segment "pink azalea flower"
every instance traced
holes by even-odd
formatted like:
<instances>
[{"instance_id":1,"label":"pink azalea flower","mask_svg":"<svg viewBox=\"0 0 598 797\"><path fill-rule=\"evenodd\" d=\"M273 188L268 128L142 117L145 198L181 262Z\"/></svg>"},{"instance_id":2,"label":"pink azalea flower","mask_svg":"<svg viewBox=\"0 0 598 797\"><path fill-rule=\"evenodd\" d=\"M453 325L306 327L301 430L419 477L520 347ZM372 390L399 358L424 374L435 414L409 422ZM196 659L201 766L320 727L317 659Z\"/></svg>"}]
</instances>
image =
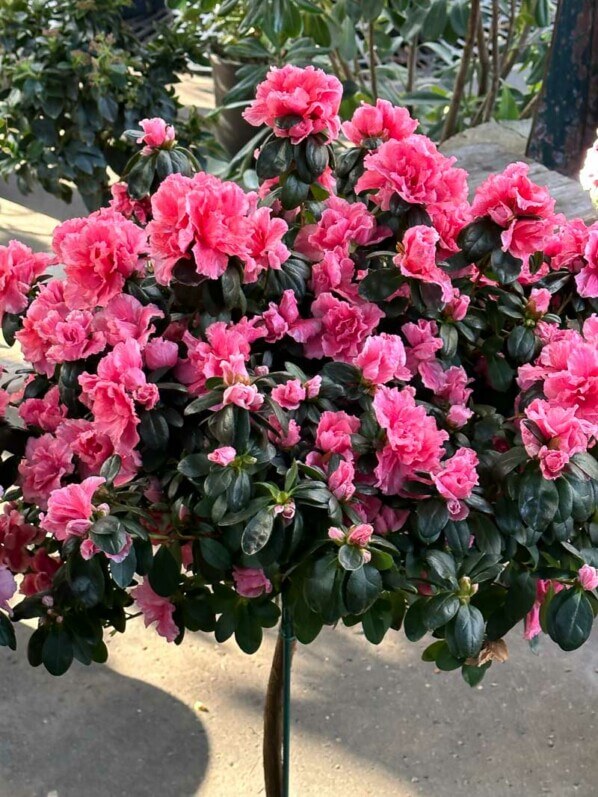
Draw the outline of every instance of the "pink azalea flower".
<instances>
[{"instance_id":1,"label":"pink azalea flower","mask_svg":"<svg viewBox=\"0 0 598 797\"><path fill-rule=\"evenodd\" d=\"M353 115L350 121L343 123L342 128L343 133L354 145L360 147L368 144L368 140L373 141L377 139L383 142L391 139L400 140L406 138L415 131L418 125L418 121L412 118L406 108L397 107L385 100L379 98L374 106L363 102Z\"/></svg>"},{"instance_id":2,"label":"pink azalea flower","mask_svg":"<svg viewBox=\"0 0 598 797\"><path fill-rule=\"evenodd\" d=\"M587 263L576 276L575 280L578 292L584 298L598 298L598 225L594 224L589 230L588 237L584 252L584 256Z\"/></svg>"},{"instance_id":3,"label":"pink azalea flower","mask_svg":"<svg viewBox=\"0 0 598 797\"><path fill-rule=\"evenodd\" d=\"M461 520L468 516L469 511L463 501L471 496L474 487L480 482L476 469L479 461L477 455L471 448L461 448L450 458L442 462L439 469L432 475L432 479L440 495L446 499L451 518Z\"/></svg>"},{"instance_id":4,"label":"pink azalea flower","mask_svg":"<svg viewBox=\"0 0 598 797\"><path fill-rule=\"evenodd\" d=\"M358 286L353 281L356 269L353 260L338 247L332 250L326 251L321 261L312 265L311 278L311 287L316 297L324 293L334 292L351 301L356 301L358 297Z\"/></svg>"},{"instance_id":5,"label":"pink azalea flower","mask_svg":"<svg viewBox=\"0 0 598 797\"><path fill-rule=\"evenodd\" d=\"M155 330L152 318L163 318L163 313L159 308L152 304L144 306L134 297L127 294L122 294L111 299L107 306L95 315L95 327L102 332L108 344L114 346L131 338L135 340L143 347L147 344L150 336Z\"/></svg>"},{"instance_id":6,"label":"pink azalea flower","mask_svg":"<svg viewBox=\"0 0 598 797\"><path fill-rule=\"evenodd\" d=\"M178 345L173 341L169 341L159 337L151 340L147 343L144 349L143 354L146 366L150 370L155 370L163 368L171 368L175 366L178 360Z\"/></svg>"},{"instance_id":7,"label":"pink azalea flower","mask_svg":"<svg viewBox=\"0 0 598 797\"><path fill-rule=\"evenodd\" d=\"M385 333L367 338L362 350L354 360L354 364L362 370L363 379L375 385L383 384L396 379L403 381L410 381L412 375L406 365L406 354L404 345L399 336Z\"/></svg>"},{"instance_id":8,"label":"pink azalea flower","mask_svg":"<svg viewBox=\"0 0 598 797\"><path fill-rule=\"evenodd\" d=\"M12 611L8 602L13 596L17 589L17 583L11 571L5 565L0 565L0 608L12 615Z\"/></svg>"},{"instance_id":9,"label":"pink azalea flower","mask_svg":"<svg viewBox=\"0 0 598 797\"><path fill-rule=\"evenodd\" d=\"M406 348L407 366L413 375L418 373L419 365L435 359L436 353L442 348L443 344L442 340L438 335L438 328L436 322L419 319L416 325L410 322L403 325L401 330L408 343Z\"/></svg>"},{"instance_id":10,"label":"pink azalea flower","mask_svg":"<svg viewBox=\"0 0 598 797\"><path fill-rule=\"evenodd\" d=\"M155 623L157 633L166 638L168 642L174 642L179 635L180 631L173 618L175 607L173 603L167 598L162 597L156 594L151 587L148 580L144 579L140 585L131 590L131 594L144 617L145 628Z\"/></svg>"},{"instance_id":11,"label":"pink azalea flower","mask_svg":"<svg viewBox=\"0 0 598 797\"><path fill-rule=\"evenodd\" d=\"M216 449L207 455L208 460L223 467L228 466L237 457L237 453L234 447L228 446L224 446Z\"/></svg>"},{"instance_id":12,"label":"pink azalea flower","mask_svg":"<svg viewBox=\"0 0 598 797\"><path fill-rule=\"evenodd\" d=\"M40 532L39 528L26 522L23 516L14 503L4 503L0 519L0 564L5 565L14 573L25 573L31 565L31 555L27 547L39 541L41 537L45 536L44 532Z\"/></svg>"},{"instance_id":13,"label":"pink azalea flower","mask_svg":"<svg viewBox=\"0 0 598 797\"><path fill-rule=\"evenodd\" d=\"M272 590L272 585L262 569L233 566L233 577L237 593L242 596L248 598L254 598L259 597L264 594L269 594Z\"/></svg>"},{"instance_id":14,"label":"pink azalea flower","mask_svg":"<svg viewBox=\"0 0 598 797\"><path fill-rule=\"evenodd\" d=\"M325 207L320 218L314 227L307 227L310 250L318 257L314 259L321 259L325 253L338 247L346 255L352 244L365 245L372 243L380 237L375 218L362 202L350 203L341 197L331 196L326 200Z\"/></svg>"},{"instance_id":15,"label":"pink azalea flower","mask_svg":"<svg viewBox=\"0 0 598 797\"><path fill-rule=\"evenodd\" d=\"M360 421L357 417L350 415L343 411L326 411L321 414L316 433L316 447L325 452L337 453L344 457L352 458L351 435L358 432L360 425Z\"/></svg>"},{"instance_id":16,"label":"pink azalea flower","mask_svg":"<svg viewBox=\"0 0 598 797\"><path fill-rule=\"evenodd\" d=\"M456 322L461 321L465 318L470 302L470 297L464 294L460 294L459 290L453 287L453 297L446 305L443 312L446 317Z\"/></svg>"},{"instance_id":17,"label":"pink azalea flower","mask_svg":"<svg viewBox=\"0 0 598 797\"><path fill-rule=\"evenodd\" d=\"M99 487L105 483L105 479L101 477L89 477L79 484L71 484L53 491L49 497L47 507L47 513L40 518L42 528L54 535L56 539L62 541L72 536L82 537L86 535L93 524L93 517L96 507L93 503L93 498Z\"/></svg>"},{"instance_id":18,"label":"pink azalea flower","mask_svg":"<svg viewBox=\"0 0 598 797\"><path fill-rule=\"evenodd\" d=\"M589 565L585 564L578 570L578 578L580 583L584 590L590 591L596 589L598 586L598 569Z\"/></svg>"},{"instance_id":19,"label":"pink azalea flower","mask_svg":"<svg viewBox=\"0 0 598 797\"><path fill-rule=\"evenodd\" d=\"M446 303L453 300L453 289L449 275L436 265L436 257L437 247L440 237L436 230L430 227L419 225L410 228L405 232L401 246L402 250L394 257L393 262L397 265L403 276L421 281L427 284L436 284L441 290L442 301Z\"/></svg>"},{"instance_id":20,"label":"pink azalea flower","mask_svg":"<svg viewBox=\"0 0 598 797\"><path fill-rule=\"evenodd\" d=\"M66 408L60 403L59 390L58 386L53 386L46 394L43 398L34 398L23 401L19 408L19 414L24 423L28 426L35 426L47 432L55 432L66 416Z\"/></svg>"},{"instance_id":21,"label":"pink azalea flower","mask_svg":"<svg viewBox=\"0 0 598 797\"><path fill-rule=\"evenodd\" d=\"M289 410L294 410L298 409L302 401L306 400L306 390L299 380L295 379L276 386L272 391L271 396L282 408Z\"/></svg>"},{"instance_id":22,"label":"pink azalea flower","mask_svg":"<svg viewBox=\"0 0 598 797\"><path fill-rule=\"evenodd\" d=\"M111 209L103 209L86 218L70 219L55 229L53 236L53 248L60 262L64 264L66 277L64 297L69 309L92 309L98 306L104 306L114 297L121 293L126 280L141 269L141 257L146 249L146 235L144 230Z\"/></svg>"},{"instance_id":23,"label":"pink azalea flower","mask_svg":"<svg viewBox=\"0 0 598 797\"><path fill-rule=\"evenodd\" d=\"M365 547L370 543L374 530L373 526L369 524L359 524L351 527L348 532L347 537L347 542L350 544L356 545L360 547Z\"/></svg>"},{"instance_id":24,"label":"pink azalea flower","mask_svg":"<svg viewBox=\"0 0 598 797\"><path fill-rule=\"evenodd\" d=\"M35 281L44 273L51 260L50 255L34 253L30 248L15 240L11 240L7 246L0 246L0 322L5 312L16 314L22 312L28 305L28 294Z\"/></svg>"},{"instance_id":25,"label":"pink azalea flower","mask_svg":"<svg viewBox=\"0 0 598 797\"><path fill-rule=\"evenodd\" d=\"M301 441L300 427L294 419L290 419L288 423L288 427L285 432L277 417L273 413L267 417L267 421L274 431L268 431L268 439L273 443L284 450L289 450L296 446Z\"/></svg>"},{"instance_id":26,"label":"pink azalea flower","mask_svg":"<svg viewBox=\"0 0 598 797\"><path fill-rule=\"evenodd\" d=\"M574 273L578 273L585 264L584 254L589 235L589 231L585 222L579 218L562 222L557 232L549 238L544 247L545 254L550 257L550 268L554 270L567 269Z\"/></svg>"},{"instance_id":27,"label":"pink azalea flower","mask_svg":"<svg viewBox=\"0 0 598 797\"><path fill-rule=\"evenodd\" d=\"M326 356L342 362L352 362L359 352L368 336L372 333L383 316L382 312L376 305L366 302L360 305L355 305L338 299L331 294L327 293L320 295L313 303L311 309L313 317L320 325L320 331L308 337L305 343L305 355L310 358Z\"/></svg>"},{"instance_id":28,"label":"pink azalea flower","mask_svg":"<svg viewBox=\"0 0 598 797\"><path fill-rule=\"evenodd\" d=\"M416 478L419 472L429 473L438 469L443 451L442 444L449 438L446 432L438 429L434 418L427 415L424 408L415 404L415 390L408 386L401 390L380 385L373 400L374 413L379 424L386 432L388 443L377 455L378 463L375 472L378 487L386 494L397 494L406 480Z\"/></svg>"},{"instance_id":29,"label":"pink azalea flower","mask_svg":"<svg viewBox=\"0 0 598 797\"><path fill-rule=\"evenodd\" d=\"M27 442L25 456L19 465L19 480L25 500L30 503L39 505L42 509L46 508L48 499L53 491L60 487L62 479L74 471L74 465L72 461L72 453L68 445L49 434L45 434L38 438L30 437Z\"/></svg>"},{"instance_id":30,"label":"pink azalea flower","mask_svg":"<svg viewBox=\"0 0 598 797\"><path fill-rule=\"evenodd\" d=\"M268 269L280 270L281 266L290 256L290 251L281 240L288 231L288 225L283 219L272 217L272 210L267 207L260 207L250 217L251 229L248 256L244 271L243 282L248 283L255 282L263 271Z\"/></svg>"},{"instance_id":31,"label":"pink azalea flower","mask_svg":"<svg viewBox=\"0 0 598 797\"><path fill-rule=\"evenodd\" d=\"M265 397L261 395L255 385L249 385L240 383L236 383L225 389L223 396L223 405L233 404L243 409L254 411L259 409L262 405Z\"/></svg>"},{"instance_id":32,"label":"pink azalea flower","mask_svg":"<svg viewBox=\"0 0 598 797\"><path fill-rule=\"evenodd\" d=\"M547 313L552 299L552 294L546 289L532 289L527 306L527 310L536 316L541 316Z\"/></svg>"},{"instance_id":33,"label":"pink azalea flower","mask_svg":"<svg viewBox=\"0 0 598 797\"><path fill-rule=\"evenodd\" d=\"M548 593L550 588L556 593L560 592L565 586L558 582L542 579L538 579L536 585L536 599L532 608L525 618L524 623L524 639L531 640L538 636L542 631L540 620L540 612L544 601Z\"/></svg>"},{"instance_id":34,"label":"pink azalea flower","mask_svg":"<svg viewBox=\"0 0 598 797\"><path fill-rule=\"evenodd\" d=\"M109 203L109 207L123 216L128 219L136 221L145 226L151 215L151 202L149 196L141 200L137 200L132 198L129 193L127 184L123 182L118 182L113 184L110 188L112 198Z\"/></svg>"},{"instance_id":35,"label":"pink azalea flower","mask_svg":"<svg viewBox=\"0 0 598 797\"><path fill-rule=\"evenodd\" d=\"M340 121L338 113L342 96L342 85L337 78L311 66L301 68L288 64L281 68L271 67L266 79L257 86L256 97L243 113L244 118L251 124L257 126L265 124L272 128L277 136L290 138L293 144L299 143L309 135L326 132L330 140L337 139L340 129ZM287 117L297 117L297 121L290 126L279 127L277 122Z\"/></svg>"},{"instance_id":36,"label":"pink azalea flower","mask_svg":"<svg viewBox=\"0 0 598 797\"><path fill-rule=\"evenodd\" d=\"M175 138L175 131L174 127L166 123L162 118L154 117L155 118L144 119L139 122L139 125L143 131L143 135L137 138L136 143L145 145L141 153L147 155L151 154L154 149L166 148L174 142Z\"/></svg>"},{"instance_id":37,"label":"pink azalea flower","mask_svg":"<svg viewBox=\"0 0 598 797\"><path fill-rule=\"evenodd\" d=\"M333 495L340 501L349 501L353 496L355 492L355 487L354 483L355 475L355 470L352 462L342 459L337 468L327 478L329 488Z\"/></svg>"},{"instance_id":38,"label":"pink azalea flower","mask_svg":"<svg viewBox=\"0 0 598 797\"><path fill-rule=\"evenodd\" d=\"M503 247L515 256L525 260L536 251L542 249L545 243L554 230L557 219L554 213L554 200L547 189L534 184L528 177L529 168L527 164L520 162L508 165L502 173L490 175L476 191L472 207L473 214L477 217L488 216L504 230L501 236Z\"/></svg>"},{"instance_id":39,"label":"pink azalea flower","mask_svg":"<svg viewBox=\"0 0 598 797\"><path fill-rule=\"evenodd\" d=\"M376 513L372 520L376 535L384 535L397 532L405 525L409 515L409 510L403 509L395 509L384 504Z\"/></svg>"}]
</instances>

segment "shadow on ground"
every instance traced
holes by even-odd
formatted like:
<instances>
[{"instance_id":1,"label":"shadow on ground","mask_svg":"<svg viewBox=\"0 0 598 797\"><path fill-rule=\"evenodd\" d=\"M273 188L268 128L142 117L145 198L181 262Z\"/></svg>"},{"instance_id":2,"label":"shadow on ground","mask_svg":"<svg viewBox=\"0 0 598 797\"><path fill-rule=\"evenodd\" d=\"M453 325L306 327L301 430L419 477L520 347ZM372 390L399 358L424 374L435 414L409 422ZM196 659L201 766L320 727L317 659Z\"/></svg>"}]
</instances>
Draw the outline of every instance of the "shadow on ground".
<instances>
[{"instance_id":1,"label":"shadow on ground","mask_svg":"<svg viewBox=\"0 0 598 797\"><path fill-rule=\"evenodd\" d=\"M204 778L209 757L208 741L202 724L192 710L164 691L134 678L125 677L104 666L84 667L76 664L60 679L51 677L43 668L33 669L24 660L29 628L18 628L18 654L3 648L0 659L0 797L150 797L191 797L197 793ZM146 658L144 667L151 667L151 658Z\"/></svg>"}]
</instances>

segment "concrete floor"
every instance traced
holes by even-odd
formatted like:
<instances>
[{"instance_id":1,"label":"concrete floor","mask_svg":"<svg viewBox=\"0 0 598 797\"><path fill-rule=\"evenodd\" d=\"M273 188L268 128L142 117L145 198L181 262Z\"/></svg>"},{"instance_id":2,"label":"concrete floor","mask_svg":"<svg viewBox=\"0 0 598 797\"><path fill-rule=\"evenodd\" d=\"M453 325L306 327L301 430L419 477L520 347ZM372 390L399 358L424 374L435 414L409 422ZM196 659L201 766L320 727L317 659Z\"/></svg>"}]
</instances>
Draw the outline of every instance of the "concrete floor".
<instances>
[{"instance_id":1,"label":"concrete floor","mask_svg":"<svg viewBox=\"0 0 598 797\"><path fill-rule=\"evenodd\" d=\"M354 629L327 629L311 647L298 646L293 675L292 796L311 797L390 795L394 797L451 797L463 793L477 797L592 797L597 794L598 764L595 747L598 671L598 639L573 654L564 654L547 640L540 657L532 654L516 632L510 640L511 660L492 667L481 685L472 691L457 673L440 673L418 660L425 643L408 644L402 634L394 633L375 649ZM261 771L261 711L273 643L272 633L256 655L248 658L230 642L220 646L204 634L191 635L181 648L169 645L135 619L126 634L111 639L109 664L85 668L77 664L60 680L26 666L24 644L30 630L19 629L20 652L0 651L0 740L0 797L252 797L264 794Z\"/></svg>"}]
</instances>

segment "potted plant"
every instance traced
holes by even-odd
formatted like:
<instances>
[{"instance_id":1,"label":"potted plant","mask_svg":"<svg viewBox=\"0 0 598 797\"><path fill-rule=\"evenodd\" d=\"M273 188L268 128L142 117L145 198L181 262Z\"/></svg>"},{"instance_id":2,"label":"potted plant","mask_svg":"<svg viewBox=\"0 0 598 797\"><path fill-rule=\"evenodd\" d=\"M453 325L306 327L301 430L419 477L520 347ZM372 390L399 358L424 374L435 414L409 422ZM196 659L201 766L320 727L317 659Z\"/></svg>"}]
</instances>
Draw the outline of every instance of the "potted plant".
<instances>
[{"instance_id":1,"label":"potted plant","mask_svg":"<svg viewBox=\"0 0 598 797\"><path fill-rule=\"evenodd\" d=\"M43 276L51 258L14 242L0 249L2 329L7 340L19 340L28 372L6 379L0 398L6 417L19 417L18 429L5 420L0 480L6 489L0 525L0 644L15 648L14 620L38 618L26 650L29 662L59 676L76 660L86 665L107 660L106 629L124 632L136 609L167 641L180 644L188 632L213 633L219 643L233 636L248 655L259 648L265 630L283 622L267 698L265 756L266 794L288 795L288 743L281 762L281 706L288 717L292 639L308 645L326 624L360 625L372 645L401 629L411 641L432 635L422 658L442 671L459 670L471 686L508 655L504 636L519 623L535 649L543 631L564 650L577 649L588 639L598 607L598 558L596 541L598 402L598 230L554 213L554 201L519 162L488 178L468 203L467 175L421 134L407 111L382 101L362 107L340 128L341 82L317 69L288 67L270 72L245 115L249 123L269 128L256 165L260 196L200 171L163 120L146 120L135 135L142 147L108 209L60 224L53 237L54 258L64 266L64 279ZM347 145L335 152L341 129Z\"/></svg>"}]
</instances>

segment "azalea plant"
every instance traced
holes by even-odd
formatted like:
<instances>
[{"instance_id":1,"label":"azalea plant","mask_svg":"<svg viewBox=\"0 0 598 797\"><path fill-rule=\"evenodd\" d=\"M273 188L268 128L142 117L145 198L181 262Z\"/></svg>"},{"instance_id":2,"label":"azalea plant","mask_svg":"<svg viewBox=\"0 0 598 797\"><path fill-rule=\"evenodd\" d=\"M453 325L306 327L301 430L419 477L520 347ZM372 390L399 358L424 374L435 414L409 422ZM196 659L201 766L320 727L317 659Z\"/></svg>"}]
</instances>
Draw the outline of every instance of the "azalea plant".
<instances>
[{"instance_id":1,"label":"azalea plant","mask_svg":"<svg viewBox=\"0 0 598 797\"><path fill-rule=\"evenodd\" d=\"M518 622L534 647L544 632L565 651L577 648L588 639L598 607L598 526L596 522L598 394L598 228L557 214L548 190L532 183L522 162L489 177L468 201L467 174L422 134L407 111L382 100L360 107L349 122L339 123L340 82L315 67L272 69L244 116L272 130L257 156L258 192L198 171L166 123L153 118L132 134L143 146L128 170L129 183L114 185L111 207L56 227L52 255L36 254L16 241L0 249L0 303L4 336L20 345L27 368L4 377L1 480L5 489L0 528L0 643L15 648L14 620L38 618L27 647L28 660L60 676L72 664L106 661L105 631L122 632L137 613L169 642L180 643L187 632L213 633L219 643L233 636L244 652L256 652L265 629L278 624L281 602L299 643L312 643L324 625L360 625L371 644L402 628L410 641L432 635L422 657L442 670L460 669L468 684L477 684L493 662L507 658L505 636Z\"/></svg>"}]
</instances>

